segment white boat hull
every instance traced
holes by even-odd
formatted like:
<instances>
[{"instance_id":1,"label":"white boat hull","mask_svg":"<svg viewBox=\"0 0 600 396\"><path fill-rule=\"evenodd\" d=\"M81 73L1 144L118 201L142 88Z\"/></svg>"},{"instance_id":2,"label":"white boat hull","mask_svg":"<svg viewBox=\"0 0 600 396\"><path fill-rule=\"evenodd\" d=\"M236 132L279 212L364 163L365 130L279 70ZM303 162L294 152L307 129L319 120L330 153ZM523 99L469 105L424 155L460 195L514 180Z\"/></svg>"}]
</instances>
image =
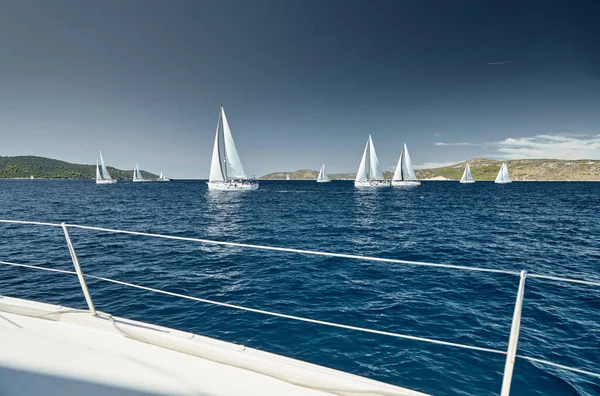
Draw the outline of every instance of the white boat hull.
<instances>
[{"instance_id":1,"label":"white boat hull","mask_svg":"<svg viewBox=\"0 0 600 396\"><path fill-rule=\"evenodd\" d=\"M355 187L360 188L366 187L368 188L375 187L373 188L386 187L390 187L390 181L388 180L367 180L365 181L355 181L354 183Z\"/></svg>"},{"instance_id":2,"label":"white boat hull","mask_svg":"<svg viewBox=\"0 0 600 396\"><path fill-rule=\"evenodd\" d=\"M96 179L96 184L113 184L117 183L117 180L115 179Z\"/></svg>"},{"instance_id":3,"label":"white boat hull","mask_svg":"<svg viewBox=\"0 0 600 396\"><path fill-rule=\"evenodd\" d=\"M235 182L231 181L229 182L207 182L208 188L209 190L228 191L244 191L257 190L259 186L258 182L250 182L246 181L242 182Z\"/></svg>"},{"instance_id":4,"label":"white boat hull","mask_svg":"<svg viewBox=\"0 0 600 396\"><path fill-rule=\"evenodd\" d=\"M420 181L416 180L392 180L391 185L394 187L412 187L421 185Z\"/></svg>"},{"instance_id":5,"label":"white boat hull","mask_svg":"<svg viewBox=\"0 0 600 396\"><path fill-rule=\"evenodd\" d=\"M169 182L172 180L170 179L157 179L158 182Z\"/></svg>"},{"instance_id":6,"label":"white boat hull","mask_svg":"<svg viewBox=\"0 0 600 396\"><path fill-rule=\"evenodd\" d=\"M496 184L507 184L513 182L511 181L495 181Z\"/></svg>"},{"instance_id":7,"label":"white boat hull","mask_svg":"<svg viewBox=\"0 0 600 396\"><path fill-rule=\"evenodd\" d=\"M136 179L131 180L134 182L149 182L153 180L141 179L143 180Z\"/></svg>"},{"instance_id":8,"label":"white boat hull","mask_svg":"<svg viewBox=\"0 0 600 396\"><path fill-rule=\"evenodd\" d=\"M466 184L475 183L475 180L460 180L460 183Z\"/></svg>"},{"instance_id":9,"label":"white boat hull","mask_svg":"<svg viewBox=\"0 0 600 396\"><path fill-rule=\"evenodd\" d=\"M330 182L330 180L315 180L319 183L323 183Z\"/></svg>"}]
</instances>

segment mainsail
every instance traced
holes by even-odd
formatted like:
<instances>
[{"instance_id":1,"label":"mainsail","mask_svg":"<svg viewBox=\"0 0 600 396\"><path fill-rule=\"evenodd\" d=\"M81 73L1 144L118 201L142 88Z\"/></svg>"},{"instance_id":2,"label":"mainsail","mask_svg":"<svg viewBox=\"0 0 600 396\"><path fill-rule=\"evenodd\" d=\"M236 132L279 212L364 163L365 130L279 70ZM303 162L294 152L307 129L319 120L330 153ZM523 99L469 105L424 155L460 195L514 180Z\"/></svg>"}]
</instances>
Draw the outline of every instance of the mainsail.
<instances>
[{"instance_id":1,"label":"mainsail","mask_svg":"<svg viewBox=\"0 0 600 396\"><path fill-rule=\"evenodd\" d=\"M221 112L223 132L223 137L225 152L226 175L228 179L247 179L233 139L223 107L221 105Z\"/></svg>"},{"instance_id":2,"label":"mainsail","mask_svg":"<svg viewBox=\"0 0 600 396\"><path fill-rule=\"evenodd\" d=\"M370 168L369 177L373 179L383 179L383 175L379 168L379 163L378 158L376 154L373 142L371 137L369 134L370 161Z\"/></svg>"},{"instance_id":3,"label":"mainsail","mask_svg":"<svg viewBox=\"0 0 600 396\"><path fill-rule=\"evenodd\" d=\"M102 178L100 171L99 158L97 158L96 176L96 180L101 180Z\"/></svg>"},{"instance_id":4,"label":"mainsail","mask_svg":"<svg viewBox=\"0 0 600 396\"><path fill-rule=\"evenodd\" d=\"M401 151L400 157L396 167L394 175L392 180L396 180L396 181L400 180L404 180L403 163L404 151L405 150Z\"/></svg>"},{"instance_id":5,"label":"mainsail","mask_svg":"<svg viewBox=\"0 0 600 396\"><path fill-rule=\"evenodd\" d=\"M470 166L467 162L465 169L461 178L461 181L472 181L474 180L470 169Z\"/></svg>"},{"instance_id":6,"label":"mainsail","mask_svg":"<svg viewBox=\"0 0 600 396\"><path fill-rule=\"evenodd\" d=\"M247 179L236 148L223 107L221 105L221 110L218 119L210 171L209 182L224 182L233 179ZM220 132L222 129L223 150L221 150L220 139Z\"/></svg>"},{"instance_id":7,"label":"mainsail","mask_svg":"<svg viewBox=\"0 0 600 396\"><path fill-rule=\"evenodd\" d=\"M506 163L503 163L501 167L495 180L495 182L509 182L511 181L509 176L508 169Z\"/></svg>"},{"instance_id":8,"label":"mainsail","mask_svg":"<svg viewBox=\"0 0 600 396\"><path fill-rule=\"evenodd\" d=\"M100 149L99 152L99 158L101 166L101 179L111 179L110 175L104 163L102 155ZM97 172L97 179L98 177L98 170Z\"/></svg>"},{"instance_id":9,"label":"mainsail","mask_svg":"<svg viewBox=\"0 0 600 396\"><path fill-rule=\"evenodd\" d=\"M133 179L136 180L143 180L143 177L139 169L139 167L137 163L134 172Z\"/></svg>"},{"instance_id":10,"label":"mainsail","mask_svg":"<svg viewBox=\"0 0 600 396\"><path fill-rule=\"evenodd\" d=\"M323 164L320 170L317 180L322 181L327 181L328 179L328 177L325 170L325 165Z\"/></svg>"}]
</instances>

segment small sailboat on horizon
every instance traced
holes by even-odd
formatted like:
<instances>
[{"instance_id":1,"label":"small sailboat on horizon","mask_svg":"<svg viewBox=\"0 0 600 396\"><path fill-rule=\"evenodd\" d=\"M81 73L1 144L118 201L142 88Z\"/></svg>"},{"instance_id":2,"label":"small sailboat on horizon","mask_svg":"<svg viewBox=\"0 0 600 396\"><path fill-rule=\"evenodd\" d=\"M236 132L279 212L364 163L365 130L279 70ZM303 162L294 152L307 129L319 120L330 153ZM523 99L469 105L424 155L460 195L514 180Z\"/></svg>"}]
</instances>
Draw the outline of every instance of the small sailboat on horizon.
<instances>
[{"instance_id":1,"label":"small sailboat on horizon","mask_svg":"<svg viewBox=\"0 0 600 396\"><path fill-rule=\"evenodd\" d=\"M469 163L467 163L464 171L462 176L460 180L460 183L474 183L475 181L472 175Z\"/></svg>"},{"instance_id":2,"label":"small sailboat on horizon","mask_svg":"<svg viewBox=\"0 0 600 396\"><path fill-rule=\"evenodd\" d=\"M211 164L209 180L207 184L209 190L234 191L239 191L256 190L259 186L258 182L248 179L244 170L235 145L223 107L221 104L218 120ZM221 141L220 136L222 136L222 144L223 148L221 150Z\"/></svg>"},{"instance_id":3,"label":"small sailboat on horizon","mask_svg":"<svg viewBox=\"0 0 600 396\"><path fill-rule=\"evenodd\" d=\"M326 182L330 182L330 179L329 179L325 170L325 163L324 165L323 163L316 181L320 183Z\"/></svg>"},{"instance_id":4,"label":"small sailboat on horizon","mask_svg":"<svg viewBox=\"0 0 600 396\"><path fill-rule=\"evenodd\" d=\"M505 184L510 183L512 182L509 176L508 169L506 163L503 163L501 167L495 180L495 183L500 184Z\"/></svg>"},{"instance_id":5,"label":"small sailboat on horizon","mask_svg":"<svg viewBox=\"0 0 600 396\"><path fill-rule=\"evenodd\" d=\"M169 177L164 176L162 169L160 172L159 179L158 177L157 181L166 182L168 182L172 180L173 179L167 178Z\"/></svg>"},{"instance_id":6,"label":"small sailboat on horizon","mask_svg":"<svg viewBox=\"0 0 600 396\"><path fill-rule=\"evenodd\" d=\"M405 187L418 186L422 183L417 179L410 157L406 144L404 144L403 150L400 155L400 156L394 175L392 179L391 185L395 187Z\"/></svg>"},{"instance_id":7,"label":"small sailboat on horizon","mask_svg":"<svg viewBox=\"0 0 600 396\"><path fill-rule=\"evenodd\" d=\"M118 181L112 178L109 173L104 163L102 155L100 150L98 150L97 164L96 171L96 184L114 184Z\"/></svg>"},{"instance_id":8,"label":"small sailboat on horizon","mask_svg":"<svg viewBox=\"0 0 600 396\"><path fill-rule=\"evenodd\" d=\"M148 182L152 180L146 179L142 176L141 172L137 163L136 164L135 169L134 169L132 181L135 182Z\"/></svg>"},{"instance_id":9,"label":"small sailboat on horizon","mask_svg":"<svg viewBox=\"0 0 600 396\"><path fill-rule=\"evenodd\" d=\"M390 181L384 179L383 175L379 167L379 161L377 156L375 150L371 135L369 136L356 177L354 184L357 187L390 187Z\"/></svg>"},{"instance_id":10,"label":"small sailboat on horizon","mask_svg":"<svg viewBox=\"0 0 600 396\"><path fill-rule=\"evenodd\" d=\"M290 181L291 180L289 174L286 174L286 181Z\"/></svg>"}]
</instances>

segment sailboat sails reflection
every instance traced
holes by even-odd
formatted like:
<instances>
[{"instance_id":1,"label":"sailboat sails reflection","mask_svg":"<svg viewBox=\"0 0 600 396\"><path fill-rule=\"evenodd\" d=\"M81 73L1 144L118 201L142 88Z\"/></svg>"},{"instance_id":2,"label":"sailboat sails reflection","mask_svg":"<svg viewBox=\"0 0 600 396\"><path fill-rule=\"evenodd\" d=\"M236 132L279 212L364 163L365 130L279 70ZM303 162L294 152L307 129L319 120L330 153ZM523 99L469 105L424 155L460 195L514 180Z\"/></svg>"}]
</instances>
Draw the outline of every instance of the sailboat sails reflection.
<instances>
[{"instance_id":1,"label":"sailboat sails reflection","mask_svg":"<svg viewBox=\"0 0 600 396\"><path fill-rule=\"evenodd\" d=\"M252 190L256 190L259 186L258 182L248 179L244 170L235 145L223 107L221 105L218 119L209 178L208 187L209 190L237 191Z\"/></svg>"},{"instance_id":2,"label":"sailboat sails reflection","mask_svg":"<svg viewBox=\"0 0 600 396\"><path fill-rule=\"evenodd\" d=\"M96 169L96 184L113 184L117 182L117 179L112 179L104 163L102 155L100 150L98 150L97 164Z\"/></svg>"},{"instance_id":3,"label":"sailboat sails reflection","mask_svg":"<svg viewBox=\"0 0 600 396\"><path fill-rule=\"evenodd\" d=\"M326 182L330 182L330 179L329 179L325 170L325 164L323 164L320 170L319 174L317 178L317 182L321 182L319 183Z\"/></svg>"},{"instance_id":4,"label":"sailboat sails reflection","mask_svg":"<svg viewBox=\"0 0 600 396\"><path fill-rule=\"evenodd\" d=\"M390 183L389 180L385 180L379 166L379 161L377 156L375 150L371 135L369 136L355 180L355 187L389 187Z\"/></svg>"},{"instance_id":5,"label":"sailboat sails reflection","mask_svg":"<svg viewBox=\"0 0 600 396\"><path fill-rule=\"evenodd\" d=\"M148 182L152 180L146 179L142 176L142 175L140 170L138 164L136 164L133 174L132 182Z\"/></svg>"},{"instance_id":6,"label":"sailboat sails reflection","mask_svg":"<svg viewBox=\"0 0 600 396\"><path fill-rule=\"evenodd\" d=\"M469 163L467 163L464 171L462 176L460 180L460 183L474 183L475 181L472 175Z\"/></svg>"},{"instance_id":7,"label":"sailboat sails reflection","mask_svg":"<svg viewBox=\"0 0 600 396\"><path fill-rule=\"evenodd\" d=\"M409 186L419 186L420 182L417 178L412 164L408 150L406 144L404 144L403 150L400 155L400 156L394 175L392 179L391 185L396 187Z\"/></svg>"},{"instance_id":8,"label":"sailboat sails reflection","mask_svg":"<svg viewBox=\"0 0 600 396\"><path fill-rule=\"evenodd\" d=\"M509 176L508 169L506 163L503 163L501 167L495 180L495 183L499 184L503 184L510 183L512 182Z\"/></svg>"}]
</instances>

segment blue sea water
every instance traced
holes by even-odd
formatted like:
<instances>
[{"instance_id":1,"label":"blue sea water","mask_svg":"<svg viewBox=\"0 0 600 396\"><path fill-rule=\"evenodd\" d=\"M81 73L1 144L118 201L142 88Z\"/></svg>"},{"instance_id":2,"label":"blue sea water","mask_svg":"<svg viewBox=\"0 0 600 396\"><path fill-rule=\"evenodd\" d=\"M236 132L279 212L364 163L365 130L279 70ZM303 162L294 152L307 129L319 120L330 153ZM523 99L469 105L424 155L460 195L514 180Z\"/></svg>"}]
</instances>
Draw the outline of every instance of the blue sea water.
<instances>
[{"instance_id":1,"label":"blue sea water","mask_svg":"<svg viewBox=\"0 0 600 396\"><path fill-rule=\"evenodd\" d=\"M496 184L487 181L465 186L455 182L425 182L417 189L354 190L352 182L264 181L258 191L241 193L208 192L204 182L132 183L98 186L92 181L0 180L0 218L71 223L227 241L479 267L526 271L600 281L600 183L561 182ZM71 236L84 272L184 294L266 310L357 326L502 350L506 349L519 277L256 250L71 229ZM492 395L500 392L505 356L298 322L189 301L90 279L87 284L98 310L254 347L436 395ZM518 353L600 373L600 287L527 279ZM72 270L72 265L61 229L0 224L0 260ZM0 265L0 294L84 308L85 302L77 282L72 276ZM600 379L518 359L512 384L512 395L600 395Z\"/></svg>"}]
</instances>

